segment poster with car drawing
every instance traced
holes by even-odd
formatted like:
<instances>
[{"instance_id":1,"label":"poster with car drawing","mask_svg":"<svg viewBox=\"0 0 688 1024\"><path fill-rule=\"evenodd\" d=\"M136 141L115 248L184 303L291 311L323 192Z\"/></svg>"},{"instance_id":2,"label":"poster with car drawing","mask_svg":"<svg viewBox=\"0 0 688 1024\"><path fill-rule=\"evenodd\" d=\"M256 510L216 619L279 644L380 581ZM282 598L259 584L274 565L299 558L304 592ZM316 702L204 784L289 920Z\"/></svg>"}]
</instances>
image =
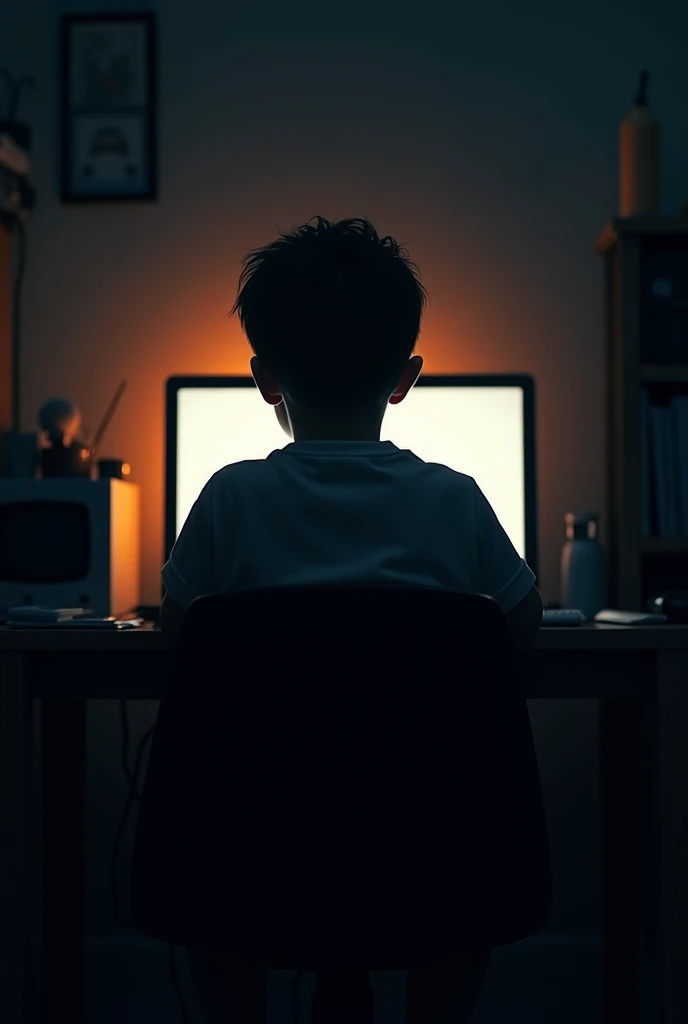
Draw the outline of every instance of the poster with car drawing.
<instances>
[{"instance_id":1,"label":"poster with car drawing","mask_svg":"<svg viewBox=\"0 0 688 1024\"><path fill-rule=\"evenodd\" d=\"M156 199L154 43L155 25L153 13L137 15L68 15L62 21L63 169L62 182L62 199L67 202L83 200Z\"/></svg>"}]
</instances>

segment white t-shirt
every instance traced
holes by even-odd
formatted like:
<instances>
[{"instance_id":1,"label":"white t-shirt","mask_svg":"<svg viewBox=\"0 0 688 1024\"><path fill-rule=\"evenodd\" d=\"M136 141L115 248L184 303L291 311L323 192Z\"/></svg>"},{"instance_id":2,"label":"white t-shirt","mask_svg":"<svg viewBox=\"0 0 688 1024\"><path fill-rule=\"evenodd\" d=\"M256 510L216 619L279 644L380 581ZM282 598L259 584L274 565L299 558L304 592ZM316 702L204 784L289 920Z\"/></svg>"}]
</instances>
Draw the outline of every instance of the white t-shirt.
<instances>
[{"instance_id":1,"label":"white t-shirt","mask_svg":"<svg viewBox=\"0 0 688 1024\"><path fill-rule=\"evenodd\" d=\"M161 574L167 593L182 610L198 595L271 586L346 582L411 584L490 595L506 613L527 596L536 577L518 554L474 479L440 464L428 463L388 441L309 441L292 443L262 459L226 465L209 480L192 508Z\"/></svg>"}]
</instances>

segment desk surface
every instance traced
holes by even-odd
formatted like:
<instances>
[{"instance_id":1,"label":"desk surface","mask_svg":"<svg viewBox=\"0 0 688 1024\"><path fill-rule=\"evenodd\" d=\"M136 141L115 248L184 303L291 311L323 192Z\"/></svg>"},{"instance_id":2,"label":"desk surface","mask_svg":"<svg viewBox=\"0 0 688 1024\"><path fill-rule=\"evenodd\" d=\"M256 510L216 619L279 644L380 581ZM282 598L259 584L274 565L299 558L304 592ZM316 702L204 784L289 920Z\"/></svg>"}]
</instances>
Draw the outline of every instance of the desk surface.
<instances>
[{"instance_id":1,"label":"desk surface","mask_svg":"<svg viewBox=\"0 0 688 1024\"><path fill-rule=\"evenodd\" d=\"M39 629L35 628L11 629L0 625L0 651L140 651L173 650L174 644L158 627L148 626L121 632L91 629ZM542 629L527 650L538 651L565 650L688 650L688 625L638 626L586 625L578 627L547 627Z\"/></svg>"}]
</instances>

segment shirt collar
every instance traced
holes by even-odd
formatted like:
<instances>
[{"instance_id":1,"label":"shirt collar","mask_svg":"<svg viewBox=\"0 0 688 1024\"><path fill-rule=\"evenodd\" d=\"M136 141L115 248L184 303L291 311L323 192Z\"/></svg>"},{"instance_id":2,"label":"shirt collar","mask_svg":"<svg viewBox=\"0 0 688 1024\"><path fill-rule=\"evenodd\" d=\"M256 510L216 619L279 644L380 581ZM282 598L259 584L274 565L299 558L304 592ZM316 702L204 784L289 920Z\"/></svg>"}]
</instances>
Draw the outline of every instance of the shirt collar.
<instances>
[{"instance_id":1,"label":"shirt collar","mask_svg":"<svg viewBox=\"0 0 688 1024\"><path fill-rule=\"evenodd\" d=\"M338 440L310 440L298 442L290 442L281 451L297 455L332 456L380 456L395 453L399 450L391 441L360 441Z\"/></svg>"}]
</instances>

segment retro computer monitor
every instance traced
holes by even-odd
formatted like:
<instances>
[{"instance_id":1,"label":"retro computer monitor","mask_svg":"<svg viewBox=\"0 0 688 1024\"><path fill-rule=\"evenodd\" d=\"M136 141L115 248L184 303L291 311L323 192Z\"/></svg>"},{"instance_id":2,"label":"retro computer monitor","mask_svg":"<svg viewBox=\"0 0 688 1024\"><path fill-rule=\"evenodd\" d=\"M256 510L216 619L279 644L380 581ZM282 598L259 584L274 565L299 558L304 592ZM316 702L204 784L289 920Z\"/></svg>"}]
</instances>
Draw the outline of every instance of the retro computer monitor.
<instances>
[{"instance_id":1,"label":"retro computer monitor","mask_svg":"<svg viewBox=\"0 0 688 1024\"><path fill-rule=\"evenodd\" d=\"M387 407L380 440L390 440L400 448L408 448L424 461L442 463L476 479L520 555L537 575L536 472L535 437L535 385L530 375L422 375L401 404ZM223 466L238 461L264 458L272 451L291 443L277 421L274 410L264 402L251 376L194 376L169 378L166 387L166 553L167 557L195 500L208 479Z\"/></svg>"},{"instance_id":2,"label":"retro computer monitor","mask_svg":"<svg viewBox=\"0 0 688 1024\"><path fill-rule=\"evenodd\" d=\"M97 617L127 614L140 604L140 486L125 480L52 477L46 479L0 478L0 609L35 604L51 607L89 607Z\"/></svg>"}]
</instances>

